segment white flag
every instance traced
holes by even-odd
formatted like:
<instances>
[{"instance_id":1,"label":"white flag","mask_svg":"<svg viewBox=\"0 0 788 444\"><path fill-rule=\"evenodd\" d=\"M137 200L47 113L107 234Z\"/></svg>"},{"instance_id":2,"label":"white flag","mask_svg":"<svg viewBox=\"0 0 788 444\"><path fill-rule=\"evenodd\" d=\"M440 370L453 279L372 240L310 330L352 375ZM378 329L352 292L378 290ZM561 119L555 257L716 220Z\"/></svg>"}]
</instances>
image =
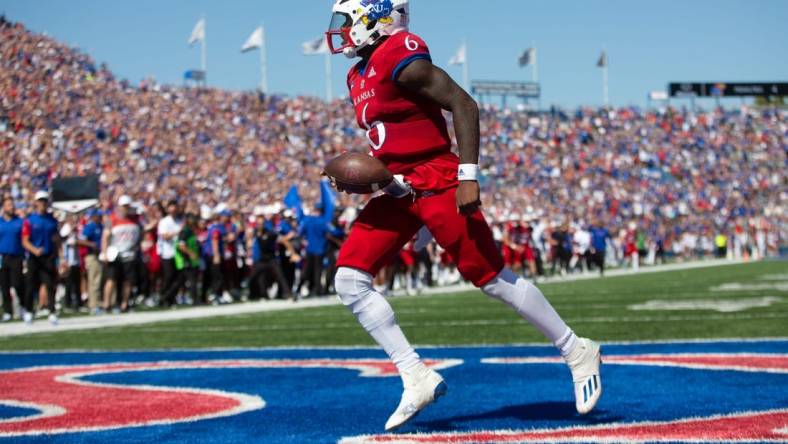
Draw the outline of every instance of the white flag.
<instances>
[{"instance_id":1,"label":"white flag","mask_svg":"<svg viewBox=\"0 0 788 444\"><path fill-rule=\"evenodd\" d=\"M255 49L262 48L264 44L264 35L263 26L256 28L254 32L250 36L241 48L241 52L246 52Z\"/></svg>"},{"instance_id":2,"label":"white flag","mask_svg":"<svg viewBox=\"0 0 788 444\"><path fill-rule=\"evenodd\" d=\"M449 61L449 65L463 65L467 62L466 51L466 45L464 42L459 48L456 53Z\"/></svg>"},{"instance_id":3,"label":"white flag","mask_svg":"<svg viewBox=\"0 0 788 444\"><path fill-rule=\"evenodd\" d=\"M304 55L314 55L325 54L329 53L329 49L327 39L324 37L319 37L319 38L309 41L302 43L302 49Z\"/></svg>"},{"instance_id":4,"label":"white flag","mask_svg":"<svg viewBox=\"0 0 788 444\"><path fill-rule=\"evenodd\" d=\"M536 57L536 48L527 48L518 60L519 66L524 67L529 65L533 63Z\"/></svg>"},{"instance_id":5,"label":"white flag","mask_svg":"<svg viewBox=\"0 0 788 444\"><path fill-rule=\"evenodd\" d=\"M202 42L205 40L206 28L206 23L204 18L201 18L194 27L188 42L191 47L194 43L198 42Z\"/></svg>"}]
</instances>

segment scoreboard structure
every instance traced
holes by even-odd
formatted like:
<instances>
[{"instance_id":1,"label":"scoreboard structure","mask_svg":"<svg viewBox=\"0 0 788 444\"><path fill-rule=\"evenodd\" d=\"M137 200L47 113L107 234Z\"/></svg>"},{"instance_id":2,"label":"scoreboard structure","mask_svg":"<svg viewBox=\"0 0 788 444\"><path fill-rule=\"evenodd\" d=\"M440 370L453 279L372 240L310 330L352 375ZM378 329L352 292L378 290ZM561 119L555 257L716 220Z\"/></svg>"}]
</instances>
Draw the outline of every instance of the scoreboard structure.
<instances>
[{"instance_id":1,"label":"scoreboard structure","mask_svg":"<svg viewBox=\"0 0 788 444\"><path fill-rule=\"evenodd\" d=\"M777 97L788 96L788 83L784 82L722 82L704 83L682 82L674 82L668 84L668 92L671 97L688 98L700 98L709 97L713 98L732 97Z\"/></svg>"}]
</instances>

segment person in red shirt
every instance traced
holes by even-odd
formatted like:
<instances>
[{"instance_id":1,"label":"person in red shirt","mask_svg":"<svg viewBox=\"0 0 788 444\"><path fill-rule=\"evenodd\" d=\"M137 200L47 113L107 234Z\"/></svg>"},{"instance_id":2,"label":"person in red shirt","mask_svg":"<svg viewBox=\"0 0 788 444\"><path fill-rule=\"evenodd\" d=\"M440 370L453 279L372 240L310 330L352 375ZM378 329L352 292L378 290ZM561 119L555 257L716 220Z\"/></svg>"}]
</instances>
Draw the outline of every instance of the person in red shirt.
<instances>
[{"instance_id":1,"label":"person in red shirt","mask_svg":"<svg viewBox=\"0 0 788 444\"><path fill-rule=\"evenodd\" d=\"M600 347L591 340L578 338L559 316L536 287L507 268L480 208L479 166L480 123L477 103L441 69L433 65L427 44L418 36L408 31L408 0L336 0L327 37L331 52L362 58L349 72L347 82L358 123L366 132L372 155L382 161L398 178L382 196L372 199L361 212L339 254L335 287L342 301L357 318L361 325L387 353L400 372L404 387L401 402L385 425L386 431L398 428L446 391L446 385L439 374L425 366L405 337L388 302L373 286L373 278L422 227L426 226L454 261L461 274L488 295L507 303L558 347L571 369L575 383L576 407L580 413L587 413L595 406L601 392L599 377ZM443 113L444 109L452 113L460 157L451 152L452 143Z\"/></svg>"},{"instance_id":2,"label":"person in red shirt","mask_svg":"<svg viewBox=\"0 0 788 444\"><path fill-rule=\"evenodd\" d=\"M519 273L522 269L523 257L523 251L519 241L519 231L520 229L519 216L513 215L510 221L504 224L503 237L503 246L502 250L504 259L506 266L512 269L515 273Z\"/></svg>"}]
</instances>

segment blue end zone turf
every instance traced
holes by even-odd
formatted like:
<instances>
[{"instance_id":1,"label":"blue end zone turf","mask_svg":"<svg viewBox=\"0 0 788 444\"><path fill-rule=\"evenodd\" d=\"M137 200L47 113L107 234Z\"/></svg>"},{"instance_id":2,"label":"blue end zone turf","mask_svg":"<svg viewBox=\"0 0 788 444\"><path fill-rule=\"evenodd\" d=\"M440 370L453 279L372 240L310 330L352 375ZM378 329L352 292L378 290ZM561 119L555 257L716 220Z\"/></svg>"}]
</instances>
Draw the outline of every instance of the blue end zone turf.
<instances>
[{"instance_id":1,"label":"blue end zone turf","mask_svg":"<svg viewBox=\"0 0 788 444\"><path fill-rule=\"evenodd\" d=\"M166 443L285 442L336 442L345 437L380 434L384 423L399 401L401 382L392 372L383 353L374 349L272 349L258 350L0 354L0 399L26 405L47 402L54 405L67 394L75 409L100 402L101 411L128 414L127 423L91 422L82 417L54 416L19 426L18 417L39 414L31 409L0 403L0 442L95 443L146 442ZM681 420L685 418L788 408L788 341L603 345L603 397L595 412L581 417L575 411L570 374L552 347L530 346L496 347L420 348L419 353L439 367L450 388L446 396L401 430L401 434L446 432L549 429L572 426ZM101 397L104 389L129 396L130 404L115 405L125 399L116 395ZM88 374L73 376L78 385L62 380L71 371ZM14 388L28 380L38 385L19 390ZM45 436L39 433L51 430L72 431ZM44 367L35 371L15 371L32 367ZM173 392L170 388L201 389ZM125 387L146 386L141 390L129 390ZM168 390L145 393L160 387ZM519 363L522 358L539 360ZM441 442L439 436L427 442Z\"/></svg>"}]
</instances>

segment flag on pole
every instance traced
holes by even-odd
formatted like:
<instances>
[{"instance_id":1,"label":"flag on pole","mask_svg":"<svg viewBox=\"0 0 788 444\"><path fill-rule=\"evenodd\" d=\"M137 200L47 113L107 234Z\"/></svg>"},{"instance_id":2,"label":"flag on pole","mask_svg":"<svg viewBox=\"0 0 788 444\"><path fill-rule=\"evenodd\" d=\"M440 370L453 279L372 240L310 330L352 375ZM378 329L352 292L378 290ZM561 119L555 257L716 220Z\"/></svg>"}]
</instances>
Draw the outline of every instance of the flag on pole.
<instances>
[{"instance_id":1,"label":"flag on pole","mask_svg":"<svg viewBox=\"0 0 788 444\"><path fill-rule=\"evenodd\" d=\"M520 67L525 67L530 65L535 62L536 54L536 48L531 47L525 50L523 54L519 57L518 62Z\"/></svg>"},{"instance_id":2,"label":"flag on pole","mask_svg":"<svg viewBox=\"0 0 788 444\"><path fill-rule=\"evenodd\" d=\"M313 55L328 54L329 52L328 43L325 37L319 37L319 38L309 41L302 43L303 54L308 56Z\"/></svg>"},{"instance_id":3,"label":"flag on pole","mask_svg":"<svg viewBox=\"0 0 788 444\"><path fill-rule=\"evenodd\" d=\"M465 43L463 43L458 49L454 56L449 60L448 65L463 65L467 63L467 52Z\"/></svg>"},{"instance_id":4,"label":"flag on pole","mask_svg":"<svg viewBox=\"0 0 788 444\"><path fill-rule=\"evenodd\" d=\"M608 60L607 55L605 50L604 49L601 53L599 58L597 62L597 67L602 68L606 68L608 65Z\"/></svg>"},{"instance_id":5,"label":"flag on pole","mask_svg":"<svg viewBox=\"0 0 788 444\"><path fill-rule=\"evenodd\" d=\"M198 42L203 42L205 39L205 28L206 23L204 18L201 18L194 27L190 37L187 43L191 46Z\"/></svg>"},{"instance_id":6,"label":"flag on pole","mask_svg":"<svg viewBox=\"0 0 788 444\"><path fill-rule=\"evenodd\" d=\"M241 52L244 53L255 49L262 48L264 44L264 35L263 28L264 27L260 26L253 32L241 48Z\"/></svg>"}]
</instances>

